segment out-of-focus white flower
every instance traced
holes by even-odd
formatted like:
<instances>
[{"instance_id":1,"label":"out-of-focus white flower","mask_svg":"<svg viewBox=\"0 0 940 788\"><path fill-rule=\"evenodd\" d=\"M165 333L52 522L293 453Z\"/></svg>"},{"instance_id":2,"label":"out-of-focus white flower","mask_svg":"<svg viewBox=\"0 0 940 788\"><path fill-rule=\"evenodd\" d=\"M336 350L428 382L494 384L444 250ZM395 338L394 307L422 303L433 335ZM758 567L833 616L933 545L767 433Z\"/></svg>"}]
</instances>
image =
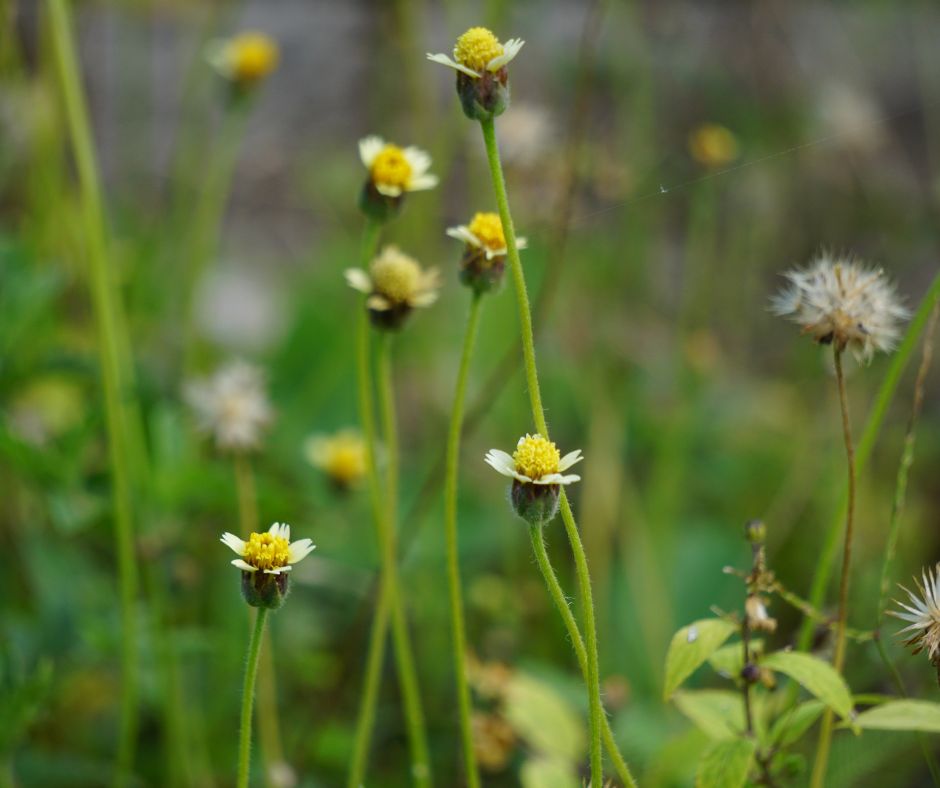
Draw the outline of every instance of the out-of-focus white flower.
<instances>
[{"instance_id":1,"label":"out-of-focus white flower","mask_svg":"<svg viewBox=\"0 0 940 788\"><path fill-rule=\"evenodd\" d=\"M936 568L923 570L921 580L915 577L918 593L916 594L902 586L902 588L908 595L910 603L897 602L901 610L886 612L910 624L898 632L899 635L911 635L905 644L912 647L915 655L925 650L932 663L940 669L940 576Z\"/></svg>"},{"instance_id":2,"label":"out-of-focus white flower","mask_svg":"<svg viewBox=\"0 0 940 788\"><path fill-rule=\"evenodd\" d=\"M272 421L273 414L266 390L264 376L260 369L243 361L235 361L222 368L211 377L189 383L185 390L185 399L194 412L199 430L212 436L219 450L238 452L250 451L258 448L264 431Z\"/></svg>"},{"instance_id":3,"label":"out-of-focus white flower","mask_svg":"<svg viewBox=\"0 0 940 788\"><path fill-rule=\"evenodd\" d=\"M505 163L531 166L539 161L550 152L554 142L554 127L552 118L548 110L535 104L515 101L500 118L499 135L500 151Z\"/></svg>"},{"instance_id":4,"label":"out-of-focus white flower","mask_svg":"<svg viewBox=\"0 0 940 788\"><path fill-rule=\"evenodd\" d=\"M828 255L823 255L806 268L787 271L784 275L790 285L772 299L772 309L776 314L788 317L821 344L835 344L838 349L850 348L858 359L868 361L876 351L891 351L898 340L900 323L910 315L900 302L893 284L886 279L882 270L868 267L858 262L833 258Z\"/></svg>"}]
</instances>

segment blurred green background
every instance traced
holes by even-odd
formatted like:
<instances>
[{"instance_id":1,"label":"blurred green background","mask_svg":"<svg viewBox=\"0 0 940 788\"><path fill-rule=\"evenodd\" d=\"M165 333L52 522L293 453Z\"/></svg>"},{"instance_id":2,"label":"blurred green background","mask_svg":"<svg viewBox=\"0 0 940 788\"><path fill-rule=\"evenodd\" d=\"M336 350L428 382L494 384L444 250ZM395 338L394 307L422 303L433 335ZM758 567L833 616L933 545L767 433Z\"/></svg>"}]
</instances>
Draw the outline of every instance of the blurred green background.
<instances>
[{"instance_id":1,"label":"blurred green background","mask_svg":"<svg viewBox=\"0 0 940 788\"><path fill-rule=\"evenodd\" d=\"M343 782L361 684L378 558L365 492L339 493L303 457L305 437L356 424L353 334L357 298L341 277L358 256L359 138L371 133L431 151L439 189L411 196L385 237L445 275L441 300L415 316L394 344L402 445L402 568L439 785L456 785L459 774L439 474L469 292L456 281L461 248L443 230L494 206L479 130L459 113L451 73L424 60L474 23L528 42L512 66L513 106L497 123L516 226L530 241L523 259L539 322L538 354L549 421L561 451L583 448L582 482L571 489L595 584L602 675L617 737L644 785L689 785L705 738L661 699L662 664L670 636L683 623L743 604L743 587L721 567L750 563L741 528L753 516L768 522L770 563L789 588L804 596L845 482L838 407L826 355L767 309L779 272L826 248L884 265L913 309L936 272L940 237L940 8L929 2L489 2L101 1L75 3L78 42L105 188L113 256L125 304L140 407L145 482L136 494L142 717L137 768L141 785L232 785L246 625L236 577L218 537L237 522L233 467L196 434L181 395L187 377L239 356L265 368L278 418L255 464L262 522L286 521L319 547L295 572L291 601L272 619L282 735L296 785L333 786ZM14 785L101 785L110 782L117 722L119 622L105 431L94 320L80 245L77 194L41 1L13 0L4 6L0 67L0 778ZM533 774L553 740L570 749L570 717L587 722L577 664L532 560L526 529L509 511L503 482L481 460L532 428L520 367L493 376L517 339L515 304L509 287L487 300L470 386L471 420L462 450L460 532L470 643L481 662L506 664L552 710L527 721L535 701L507 711L513 731L486 785L549 784ZM851 625L873 629L886 529L917 357L903 379L860 485ZM894 580L904 582L939 557L940 375L930 372ZM835 786L928 784L912 734L850 735L837 736L830 781ZM203 55L207 41L245 29L263 30L280 43L281 65L237 114ZM387 663L368 785L408 785L406 744L393 666ZM847 679L855 692L889 692L890 684L871 644L850 647ZM848 387L857 430L890 361L880 356L868 368L852 365ZM934 670L904 652L885 632L912 696L937 699ZM545 532L565 589L577 588L559 523ZM165 702L174 695L185 704L182 746L167 733ZM776 648L794 640L800 616L777 603ZM211 193L219 196L220 227L194 242L192 224L212 212ZM700 135L706 123L723 127L717 148ZM703 670L697 683L721 685Z\"/></svg>"}]
</instances>

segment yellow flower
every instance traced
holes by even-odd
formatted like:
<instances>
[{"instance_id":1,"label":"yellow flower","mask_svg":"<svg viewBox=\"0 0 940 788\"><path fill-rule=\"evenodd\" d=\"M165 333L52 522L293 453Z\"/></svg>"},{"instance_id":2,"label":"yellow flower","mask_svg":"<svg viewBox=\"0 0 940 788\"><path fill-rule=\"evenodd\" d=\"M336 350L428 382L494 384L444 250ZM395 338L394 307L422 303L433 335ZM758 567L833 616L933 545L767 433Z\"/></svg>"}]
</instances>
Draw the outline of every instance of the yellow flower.
<instances>
[{"instance_id":1,"label":"yellow flower","mask_svg":"<svg viewBox=\"0 0 940 788\"><path fill-rule=\"evenodd\" d=\"M254 31L241 33L229 39L211 44L208 59L212 66L224 77L241 86L249 86L255 84L270 74L278 66L279 52L276 42L266 34Z\"/></svg>"},{"instance_id":2,"label":"yellow flower","mask_svg":"<svg viewBox=\"0 0 940 788\"><path fill-rule=\"evenodd\" d=\"M247 541L243 540L229 532L223 534L220 540L241 557L232 561L233 565L248 573L261 572L274 575L291 571L292 567L316 548L310 539L303 539L290 543L290 526L286 524L274 523L268 531L263 533L252 533Z\"/></svg>"},{"instance_id":3,"label":"yellow flower","mask_svg":"<svg viewBox=\"0 0 940 788\"><path fill-rule=\"evenodd\" d=\"M554 443L538 434L532 435L528 434L518 440L516 450L512 455L497 449L492 449L485 455L485 462L502 474L525 484L546 485L566 485L580 480L580 476L574 474L564 475L562 473L583 459L579 449L562 456Z\"/></svg>"},{"instance_id":4,"label":"yellow flower","mask_svg":"<svg viewBox=\"0 0 940 788\"><path fill-rule=\"evenodd\" d=\"M422 269L417 262L394 246L386 246L372 262L368 273L358 268L348 269L345 273L347 283L355 289L368 295L366 305L372 312L408 311L412 308L429 306L437 300L439 288L439 274L437 269Z\"/></svg>"},{"instance_id":5,"label":"yellow flower","mask_svg":"<svg viewBox=\"0 0 940 788\"><path fill-rule=\"evenodd\" d=\"M359 141L360 159L369 172L370 182L378 193L385 197L397 198L406 192L424 190L434 188L438 182L438 177L427 172L431 164L431 158L425 151L413 146L402 148L384 141L380 136L371 135Z\"/></svg>"},{"instance_id":6,"label":"yellow flower","mask_svg":"<svg viewBox=\"0 0 940 788\"><path fill-rule=\"evenodd\" d=\"M474 78L481 78L485 72L495 73L512 61L524 45L524 41L520 39L510 39L503 45L490 30L482 27L475 27L469 29L458 38L453 51L453 59L444 54L427 54L427 59L449 67Z\"/></svg>"},{"instance_id":7,"label":"yellow flower","mask_svg":"<svg viewBox=\"0 0 940 788\"><path fill-rule=\"evenodd\" d=\"M699 126L689 136L688 144L690 153L697 162L709 168L718 168L726 166L738 158L738 143L736 138L730 130L723 126L709 123Z\"/></svg>"},{"instance_id":8,"label":"yellow flower","mask_svg":"<svg viewBox=\"0 0 940 788\"><path fill-rule=\"evenodd\" d=\"M342 430L331 436L321 435L310 436L305 444L305 454L309 462L326 473L332 481L343 487L348 487L359 481L366 474L366 446L358 430Z\"/></svg>"},{"instance_id":9,"label":"yellow flower","mask_svg":"<svg viewBox=\"0 0 940 788\"><path fill-rule=\"evenodd\" d=\"M502 224L498 214L491 212L478 212L473 217L469 225L462 225L446 229L446 234L451 237L464 242L469 246L484 252L487 260L491 260L495 257L503 256L507 253L506 242ZM525 249L528 243L524 237L517 237L516 244L518 249Z\"/></svg>"}]
</instances>

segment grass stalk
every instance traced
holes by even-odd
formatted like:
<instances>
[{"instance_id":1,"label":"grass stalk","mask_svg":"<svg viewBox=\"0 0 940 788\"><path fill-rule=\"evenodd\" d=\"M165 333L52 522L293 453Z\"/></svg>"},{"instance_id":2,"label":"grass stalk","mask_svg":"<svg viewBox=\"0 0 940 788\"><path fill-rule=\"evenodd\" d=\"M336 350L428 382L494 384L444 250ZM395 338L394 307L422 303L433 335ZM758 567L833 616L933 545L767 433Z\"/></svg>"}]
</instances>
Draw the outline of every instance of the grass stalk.
<instances>
[{"instance_id":1,"label":"grass stalk","mask_svg":"<svg viewBox=\"0 0 940 788\"><path fill-rule=\"evenodd\" d=\"M252 720L252 712L257 672L268 610L260 606L257 611L249 645L245 674L240 719L238 769L237 784L238 788L247 788L249 781Z\"/></svg>"},{"instance_id":2,"label":"grass stalk","mask_svg":"<svg viewBox=\"0 0 940 788\"><path fill-rule=\"evenodd\" d=\"M499 213L503 227L518 308L525 374L534 423L538 431L547 438L549 434L542 404L536 363L531 313L523 270L521 265L496 138L494 121L490 119L480 122ZM596 630L590 579L584 551L566 494L562 487L560 497L561 513L575 560L582 603L582 613L584 620L588 675L587 685L591 725L591 784L597 786L603 785L601 738L603 718L600 693Z\"/></svg>"},{"instance_id":3,"label":"grass stalk","mask_svg":"<svg viewBox=\"0 0 940 788\"><path fill-rule=\"evenodd\" d=\"M482 301L480 293L474 291L467 320L448 434L444 497L444 518L452 630L454 666L461 737L467 784L471 788L478 788L480 780L473 744L472 717L472 705L466 670L466 637L459 560L457 512L459 454L466 392L470 364L478 328Z\"/></svg>"},{"instance_id":4,"label":"grass stalk","mask_svg":"<svg viewBox=\"0 0 940 788\"><path fill-rule=\"evenodd\" d=\"M133 767L137 736L139 699L137 654L138 632L135 609L138 591L138 572L135 555L128 405L131 395L126 389L126 376L122 374L119 294L107 244L103 201L85 97L80 78L79 63L75 50L71 13L66 0L47 0L54 61L73 150L81 197L81 213L91 293L98 330L99 359L104 393L108 442L121 617L121 691L119 733L116 764L116 782L121 785L128 780Z\"/></svg>"}]
</instances>

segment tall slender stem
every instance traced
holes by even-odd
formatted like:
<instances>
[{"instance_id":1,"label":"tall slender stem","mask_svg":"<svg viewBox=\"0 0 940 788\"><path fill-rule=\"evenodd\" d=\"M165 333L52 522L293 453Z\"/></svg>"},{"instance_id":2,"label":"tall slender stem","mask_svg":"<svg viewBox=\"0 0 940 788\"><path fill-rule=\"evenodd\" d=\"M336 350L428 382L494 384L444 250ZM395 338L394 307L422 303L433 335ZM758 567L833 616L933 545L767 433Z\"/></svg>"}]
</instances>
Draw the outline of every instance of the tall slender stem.
<instances>
[{"instance_id":1,"label":"tall slender stem","mask_svg":"<svg viewBox=\"0 0 940 788\"><path fill-rule=\"evenodd\" d=\"M251 636L246 665L241 709L237 784L238 788L247 788L249 781L252 717L252 711L256 678L266 619L268 612L267 608L257 608L254 625Z\"/></svg>"},{"instance_id":2,"label":"tall slender stem","mask_svg":"<svg viewBox=\"0 0 940 788\"><path fill-rule=\"evenodd\" d=\"M466 672L466 638L459 561L457 517L458 467L465 398L470 364L479 322L481 303L481 293L474 291L466 327L448 434L444 494L445 500L444 507L448 576L451 611L454 665L460 727L467 783L470 788L476 788L481 784L475 757L473 742L471 697Z\"/></svg>"},{"instance_id":3,"label":"tall slender stem","mask_svg":"<svg viewBox=\"0 0 940 788\"><path fill-rule=\"evenodd\" d=\"M118 292L106 237L104 209L87 109L80 81L80 69L74 46L70 12L66 0L48 0L49 18L55 64L73 149L80 190L85 247L92 297L99 335L99 355L105 402L116 548L120 589L121 629L121 669L122 677L116 782L120 785L129 778L133 765L137 734L138 704L137 627L135 609L138 587L138 573L134 551L132 484L130 477L129 428L127 377L122 371Z\"/></svg>"},{"instance_id":4,"label":"tall slender stem","mask_svg":"<svg viewBox=\"0 0 940 788\"><path fill-rule=\"evenodd\" d=\"M277 710L277 688L271 632L269 628L264 635L264 645L260 660L258 690L258 720L259 736L266 774L270 783L270 772L284 759ZM251 533L259 530L256 485L250 459L245 453L236 453L234 458L240 527L243 539L247 539Z\"/></svg>"},{"instance_id":5,"label":"tall slender stem","mask_svg":"<svg viewBox=\"0 0 940 788\"><path fill-rule=\"evenodd\" d=\"M587 682L588 666L587 654L582 636L571 610L564 592L551 565L544 543L542 526L530 526L530 537L536 559L550 594L565 625L583 675ZM625 786L636 788L636 782L618 749L605 714L603 721L603 742L613 762L618 775Z\"/></svg>"},{"instance_id":6,"label":"tall slender stem","mask_svg":"<svg viewBox=\"0 0 940 788\"><path fill-rule=\"evenodd\" d=\"M847 465L848 489L842 570L840 579L838 617L833 665L841 673L845 660L846 632L849 581L853 539L856 490L856 475L855 452L851 429L848 400L842 362L843 348L834 343L833 354L839 398ZM811 780L812 788L820 788L824 784L834 722L834 718L831 709L827 709L822 720L818 745Z\"/></svg>"},{"instance_id":7,"label":"tall slender stem","mask_svg":"<svg viewBox=\"0 0 940 788\"><path fill-rule=\"evenodd\" d=\"M386 486L385 510L386 516L385 563L389 574L392 635L401 692L403 696L412 762L412 776L417 786L431 786L430 760L416 668L411 643L401 585L397 569L398 556L397 537L398 469L398 440L391 358L391 336L385 332L380 343L378 355L378 384L379 408L385 440L386 462Z\"/></svg>"},{"instance_id":8,"label":"tall slender stem","mask_svg":"<svg viewBox=\"0 0 940 788\"><path fill-rule=\"evenodd\" d=\"M515 289L520 325L525 371L533 419L538 431L547 438L549 434L542 404L536 363L531 312L501 165L493 119L480 121L499 213L506 241L507 253ZM600 696L596 629L590 580L585 553L566 494L562 488L560 499L562 517L574 557L582 601L587 655L588 693L591 724L591 784L598 787L603 783L601 736L604 716Z\"/></svg>"}]
</instances>

